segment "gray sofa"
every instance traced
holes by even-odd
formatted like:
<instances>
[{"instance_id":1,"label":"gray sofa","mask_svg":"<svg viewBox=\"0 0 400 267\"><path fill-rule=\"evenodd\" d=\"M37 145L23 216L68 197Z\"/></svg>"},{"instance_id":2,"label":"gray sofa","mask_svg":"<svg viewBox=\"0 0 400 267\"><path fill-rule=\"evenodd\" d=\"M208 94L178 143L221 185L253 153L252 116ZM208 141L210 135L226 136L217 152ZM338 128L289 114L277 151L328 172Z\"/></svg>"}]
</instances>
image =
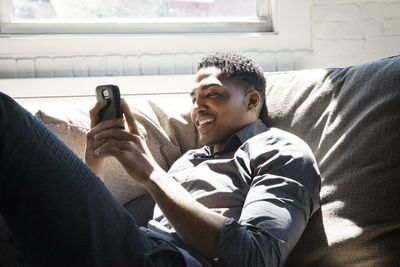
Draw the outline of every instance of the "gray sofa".
<instances>
[{"instance_id":1,"label":"gray sofa","mask_svg":"<svg viewBox=\"0 0 400 267\"><path fill-rule=\"evenodd\" d=\"M400 266L400 94L400 55L361 65L344 68L322 69L267 73L266 103L269 115L262 118L268 125L280 128L296 134L309 144L316 156L322 176L321 199L322 209L313 216L300 240L286 262L286 266ZM196 132L189 119L190 102L188 98L165 99L161 96L147 99L128 99L153 154L162 167L166 169L186 150L199 146ZM79 157L83 157L86 132L89 124L88 103L84 101L41 105L27 105L28 109L40 119L72 148ZM151 199L124 172L115 160L109 159L104 181L117 200L136 216L140 224L145 224L151 213ZM21 264L17 249L7 228L0 221L0 266L17 266ZM62 105L68 105L67 109L62 109Z\"/></svg>"}]
</instances>

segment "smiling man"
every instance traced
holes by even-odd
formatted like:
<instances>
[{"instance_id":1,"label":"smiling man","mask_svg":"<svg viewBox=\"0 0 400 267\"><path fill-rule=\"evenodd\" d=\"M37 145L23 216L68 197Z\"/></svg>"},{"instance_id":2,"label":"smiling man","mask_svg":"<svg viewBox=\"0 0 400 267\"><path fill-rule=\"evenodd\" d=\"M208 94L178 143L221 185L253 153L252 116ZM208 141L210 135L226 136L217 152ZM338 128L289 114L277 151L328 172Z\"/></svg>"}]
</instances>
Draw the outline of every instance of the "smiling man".
<instances>
[{"instance_id":1,"label":"smiling man","mask_svg":"<svg viewBox=\"0 0 400 267\"><path fill-rule=\"evenodd\" d=\"M193 104L191 117L199 132L200 140L204 147L189 151L174 163L168 172L160 168L154 160L126 102L120 100L125 118L100 122L98 115L105 102L98 102L90 112L91 129L87 136L86 163L98 176L102 177L103 159L109 155L117 158L129 175L149 192L156 203L154 215L147 228L138 228L133 217L119 205L96 176L52 134L13 101L1 94L0 127L2 155L10 155L1 167L1 211L15 234L28 265L47 266L283 266L286 258L300 237L309 219L319 207L320 176L314 156L308 146L296 136L278 129L266 127L259 117L265 106L265 80L262 70L252 60L233 53L216 53L206 57L200 62L191 95ZM39 159L47 164L35 164L33 157ZM129 130L121 129L126 120ZM28 214L31 220L28 225L24 219ZM25 167L24 162L34 162Z\"/></svg>"},{"instance_id":2,"label":"smiling man","mask_svg":"<svg viewBox=\"0 0 400 267\"><path fill-rule=\"evenodd\" d=\"M174 163L168 173L190 193L190 197L208 208L203 212L195 211L186 218L178 219L186 221L182 225L173 223L176 215L162 208L163 204L156 200L160 208L156 207L153 220L148 224L151 229L177 237L207 260L218 266L281 266L301 235L310 217L319 207L319 196L320 180L318 168L313 155L308 146L296 136L275 128L267 128L259 118L260 114L265 111L265 80L262 70L251 60L235 53L218 53L207 56L199 63L194 85L190 94L193 102L191 117L198 130L203 148L189 151ZM185 228L189 228L187 236L180 232Z\"/></svg>"}]
</instances>

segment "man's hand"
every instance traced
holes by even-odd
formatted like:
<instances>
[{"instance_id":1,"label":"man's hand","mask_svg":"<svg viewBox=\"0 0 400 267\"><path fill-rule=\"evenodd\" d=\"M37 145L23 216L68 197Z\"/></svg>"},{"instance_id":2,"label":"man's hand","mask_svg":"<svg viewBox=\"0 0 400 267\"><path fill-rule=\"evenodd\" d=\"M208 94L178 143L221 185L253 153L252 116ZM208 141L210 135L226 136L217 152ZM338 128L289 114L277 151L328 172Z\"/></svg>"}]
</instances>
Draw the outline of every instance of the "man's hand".
<instances>
[{"instance_id":1,"label":"man's hand","mask_svg":"<svg viewBox=\"0 0 400 267\"><path fill-rule=\"evenodd\" d=\"M90 126L91 130L87 133L87 137L85 155L85 161L88 166L101 178L103 178L103 161L106 156L102 155L96 155L95 152L96 149L107 141L106 139L102 140L95 140L94 137L96 134L106 129L117 127L122 127L124 124L124 120L122 119L111 120L100 122L99 115L100 110L107 104L106 100L102 100L97 102L95 106L89 111L90 117Z\"/></svg>"},{"instance_id":2,"label":"man's hand","mask_svg":"<svg viewBox=\"0 0 400 267\"><path fill-rule=\"evenodd\" d=\"M85 156L85 161L88 166L101 178L103 178L103 171L102 164L103 158L95 155L94 152L95 148L99 146L94 140L95 128L99 122L99 111L106 105L106 101L104 100L102 101L98 101L93 108L89 111L90 119L90 130L87 134Z\"/></svg>"},{"instance_id":3,"label":"man's hand","mask_svg":"<svg viewBox=\"0 0 400 267\"><path fill-rule=\"evenodd\" d=\"M119 161L130 176L136 181L141 184L146 183L154 169L159 168L151 154L146 143L137 126L136 121L127 104L124 99L121 99L121 105L128 127L128 132L120 127L124 125L124 119L117 119L98 123L88 134L87 158L97 166L101 166L102 159L108 156L113 156ZM95 124L98 120L98 112L103 105L99 102L91 111L91 121Z\"/></svg>"}]
</instances>

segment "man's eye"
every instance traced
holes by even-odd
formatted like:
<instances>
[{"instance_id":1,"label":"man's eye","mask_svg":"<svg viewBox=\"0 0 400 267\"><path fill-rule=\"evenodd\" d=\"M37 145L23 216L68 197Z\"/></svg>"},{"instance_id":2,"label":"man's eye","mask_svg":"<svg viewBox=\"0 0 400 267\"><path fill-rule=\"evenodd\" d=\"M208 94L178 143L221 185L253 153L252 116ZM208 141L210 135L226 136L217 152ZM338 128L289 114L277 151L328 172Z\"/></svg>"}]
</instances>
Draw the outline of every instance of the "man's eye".
<instances>
[{"instance_id":1,"label":"man's eye","mask_svg":"<svg viewBox=\"0 0 400 267\"><path fill-rule=\"evenodd\" d=\"M217 96L219 94L215 93L207 93L207 95L206 95L208 98Z\"/></svg>"}]
</instances>

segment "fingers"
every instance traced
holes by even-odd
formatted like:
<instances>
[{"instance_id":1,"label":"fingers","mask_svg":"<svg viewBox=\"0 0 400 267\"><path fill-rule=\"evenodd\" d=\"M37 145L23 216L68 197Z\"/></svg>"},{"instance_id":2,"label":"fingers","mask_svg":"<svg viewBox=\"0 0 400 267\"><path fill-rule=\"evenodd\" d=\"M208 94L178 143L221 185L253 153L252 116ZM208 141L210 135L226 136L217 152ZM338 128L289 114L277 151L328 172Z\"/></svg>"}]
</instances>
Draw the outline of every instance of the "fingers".
<instances>
[{"instance_id":1,"label":"fingers","mask_svg":"<svg viewBox=\"0 0 400 267\"><path fill-rule=\"evenodd\" d=\"M115 128L122 129L125 123L125 120L121 118L120 119L110 120L104 121L97 124L87 133L88 138L94 138L94 136L100 132L108 129Z\"/></svg>"},{"instance_id":2,"label":"fingers","mask_svg":"<svg viewBox=\"0 0 400 267\"><path fill-rule=\"evenodd\" d=\"M93 137L95 141L98 141L106 139L113 139L123 141L128 141L139 142L141 137L137 135L131 133L119 128L113 127L108 129L100 131L101 132L96 133Z\"/></svg>"},{"instance_id":3,"label":"fingers","mask_svg":"<svg viewBox=\"0 0 400 267\"><path fill-rule=\"evenodd\" d=\"M92 140L92 141L87 143L87 148L88 148L92 151L93 151L102 145L107 142L107 139L102 139L100 140Z\"/></svg>"},{"instance_id":4,"label":"fingers","mask_svg":"<svg viewBox=\"0 0 400 267\"><path fill-rule=\"evenodd\" d=\"M92 128L99 123L99 112L102 108L106 106L107 101L105 99L101 99L103 100L98 101L93 108L89 111L91 123L90 127Z\"/></svg>"},{"instance_id":5,"label":"fingers","mask_svg":"<svg viewBox=\"0 0 400 267\"><path fill-rule=\"evenodd\" d=\"M119 128L112 127L112 128L107 129L99 132L92 136L91 147L91 149L95 150L99 148L104 146L105 147L111 146L115 144L129 143L143 145L142 143L144 140L142 136L139 136L131 133Z\"/></svg>"},{"instance_id":6,"label":"fingers","mask_svg":"<svg viewBox=\"0 0 400 267\"><path fill-rule=\"evenodd\" d=\"M133 115L128 105L125 100L126 99L121 98L120 104L121 102L121 108L125 116L126 121L128 125L129 131L130 133L141 136L141 134L136 123L136 120Z\"/></svg>"},{"instance_id":7,"label":"fingers","mask_svg":"<svg viewBox=\"0 0 400 267\"><path fill-rule=\"evenodd\" d=\"M130 151L131 154L134 151L138 151L139 148L135 142L126 141L114 140L109 140L109 141L100 146L96 149L94 151L95 155L100 156L106 156L108 155L116 157L117 159L121 157L123 151L124 152Z\"/></svg>"}]
</instances>

